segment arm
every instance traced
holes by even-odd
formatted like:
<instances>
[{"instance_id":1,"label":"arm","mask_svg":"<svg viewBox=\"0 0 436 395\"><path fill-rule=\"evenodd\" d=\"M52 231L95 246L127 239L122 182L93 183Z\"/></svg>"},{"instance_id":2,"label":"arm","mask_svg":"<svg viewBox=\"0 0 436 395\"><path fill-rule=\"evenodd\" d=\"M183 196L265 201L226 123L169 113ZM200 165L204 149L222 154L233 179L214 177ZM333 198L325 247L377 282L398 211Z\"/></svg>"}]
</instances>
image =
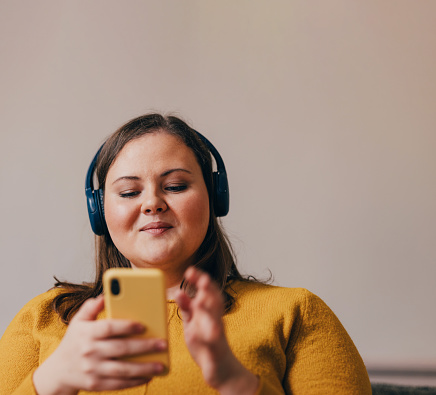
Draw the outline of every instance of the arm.
<instances>
[{"instance_id":1,"label":"arm","mask_svg":"<svg viewBox=\"0 0 436 395\"><path fill-rule=\"evenodd\" d=\"M190 267L185 275L185 279L198 290L192 299L182 291L178 293L176 299L181 311L183 320L185 341L191 355L202 371L205 382L223 395L236 393L249 395L258 394L259 378L245 368L233 354L226 339L222 317L224 309L221 292L208 275Z\"/></svg>"},{"instance_id":2,"label":"arm","mask_svg":"<svg viewBox=\"0 0 436 395\"><path fill-rule=\"evenodd\" d=\"M4 395L15 394L23 394L36 395L32 381L32 376L34 371L38 365L39 359L39 345L34 339L32 332L35 321L34 312L36 305L31 301L17 314L8 327L0 340L0 387Z\"/></svg>"},{"instance_id":3,"label":"arm","mask_svg":"<svg viewBox=\"0 0 436 395\"><path fill-rule=\"evenodd\" d=\"M306 290L306 296L301 306L299 321L299 329L293 337L286 351L288 363L285 385L286 391L295 395L304 394L366 394L371 394L370 382L363 362L353 342L340 322L334 314L322 300Z\"/></svg>"},{"instance_id":4,"label":"arm","mask_svg":"<svg viewBox=\"0 0 436 395\"><path fill-rule=\"evenodd\" d=\"M96 320L98 314L103 310L104 303L103 296L94 299L89 299L80 308L70 323L67 331L59 346L49 358L37 368L33 376L34 385L39 395L76 395L79 390L100 391L122 389L144 384L150 381L153 375L162 372L163 366L159 363L139 363L124 361L118 358L142 353L161 351L167 346L157 339L147 339L129 338L125 336L142 333L144 329L140 324L126 320Z\"/></svg>"},{"instance_id":5,"label":"arm","mask_svg":"<svg viewBox=\"0 0 436 395\"><path fill-rule=\"evenodd\" d=\"M167 348L157 339L136 339L119 337L141 332L145 329L133 322L124 320L96 320L97 315L103 308L103 301L101 297L89 300L80 308L65 332L65 327L59 324L59 317L51 309L51 297L41 296L28 303L10 324L0 342L0 386L3 394L8 395L30 394L28 395L75 394L81 389L88 390L99 390L126 388L146 383L163 367L159 364L149 363L135 363L116 359L116 358L146 352L151 352ZM47 347L63 335L62 341L52 354L41 364L47 355L42 352L42 347Z\"/></svg>"}]
</instances>

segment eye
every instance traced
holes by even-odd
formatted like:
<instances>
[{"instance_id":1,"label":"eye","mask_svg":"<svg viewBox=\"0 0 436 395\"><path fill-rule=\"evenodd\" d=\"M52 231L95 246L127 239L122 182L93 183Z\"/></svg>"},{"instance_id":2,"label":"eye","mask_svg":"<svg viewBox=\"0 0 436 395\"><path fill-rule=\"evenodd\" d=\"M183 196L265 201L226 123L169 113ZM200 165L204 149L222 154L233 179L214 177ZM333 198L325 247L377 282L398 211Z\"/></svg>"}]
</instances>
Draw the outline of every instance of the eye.
<instances>
[{"instance_id":1,"label":"eye","mask_svg":"<svg viewBox=\"0 0 436 395\"><path fill-rule=\"evenodd\" d=\"M165 187L165 190L169 192L180 192L186 189L187 189L187 185L183 184L179 185L174 185Z\"/></svg>"},{"instance_id":2,"label":"eye","mask_svg":"<svg viewBox=\"0 0 436 395\"><path fill-rule=\"evenodd\" d=\"M138 195L139 195L140 192L138 191L131 191L127 192L123 192L119 193L119 196L122 198L132 198Z\"/></svg>"}]
</instances>

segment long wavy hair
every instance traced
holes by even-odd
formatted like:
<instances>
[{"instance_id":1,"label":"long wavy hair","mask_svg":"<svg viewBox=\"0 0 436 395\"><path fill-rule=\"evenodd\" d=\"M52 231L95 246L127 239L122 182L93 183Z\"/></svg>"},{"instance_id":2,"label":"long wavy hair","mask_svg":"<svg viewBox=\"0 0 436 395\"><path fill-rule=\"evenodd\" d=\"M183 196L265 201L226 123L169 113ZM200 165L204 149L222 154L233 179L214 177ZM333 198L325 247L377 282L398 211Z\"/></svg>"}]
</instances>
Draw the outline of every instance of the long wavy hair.
<instances>
[{"instance_id":1,"label":"long wavy hair","mask_svg":"<svg viewBox=\"0 0 436 395\"><path fill-rule=\"evenodd\" d=\"M225 300L226 312L230 309L235 299L226 291L226 287L231 281L236 279L248 281L239 272L236 266L234 254L229 240L215 214L213 208L213 183L211 154L203 142L192 129L182 120L174 116L164 116L160 114L152 113L133 119L122 126L107 139L98 157L95 171L100 188L104 191L107 173L119 153L127 143L146 134L161 132L168 133L177 137L188 147L192 150L201 168L208 193L210 218L206 235L196 254L196 263L193 265L211 276L222 290ZM108 232L101 236L95 236L95 248L96 252L95 261L96 268L94 282L77 284L56 280L55 287L65 289L53 300L53 308L60 316L63 322L68 324L73 316L84 302L89 298L97 297L103 290L102 281L103 273L110 268L130 268L131 264L120 252L114 244ZM189 284L183 281L181 286L189 288Z\"/></svg>"}]
</instances>

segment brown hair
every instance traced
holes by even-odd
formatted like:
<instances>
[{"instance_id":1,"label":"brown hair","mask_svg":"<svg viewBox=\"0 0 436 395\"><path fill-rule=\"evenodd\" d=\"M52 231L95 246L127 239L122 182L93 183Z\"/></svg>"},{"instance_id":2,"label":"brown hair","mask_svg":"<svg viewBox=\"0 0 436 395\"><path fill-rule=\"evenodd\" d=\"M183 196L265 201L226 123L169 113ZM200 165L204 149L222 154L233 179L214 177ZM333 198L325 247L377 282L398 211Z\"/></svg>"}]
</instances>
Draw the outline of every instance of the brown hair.
<instances>
[{"instance_id":1,"label":"brown hair","mask_svg":"<svg viewBox=\"0 0 436 395\"><path fill-rule=\"evenodd\" d=\"M229 282L235 279L244 280L236 266L232 247L221 225L213 211L213 183L211 154L203 142L193 130L182 120L173 116L164 116L153 113L135 118L121 127L107 139L98 157L95 171L100 188L104 191L107 174L111 165L124 146L129 142L146 134L162 131L178 137L193 151L200 166L209 196L209 205L210 217L206 236L197 252L197 258L196 267L208 273L217 283L224 293L227 312L235 300L225 289ZM79 308L88 298L95 297L102 293L102 280L103 274L108 268L125 267L131 267L130 263L116 248L108 232L103 235L95 237L96 255L95 259L96 267L95 280L91 283L74 284L60 281L55 277L55 287L64 288L65 291L54 298L53 307L60 316L63 322L68 323ZM181 283L185 288L190 285Z\"/></svg>"}]
</instances>

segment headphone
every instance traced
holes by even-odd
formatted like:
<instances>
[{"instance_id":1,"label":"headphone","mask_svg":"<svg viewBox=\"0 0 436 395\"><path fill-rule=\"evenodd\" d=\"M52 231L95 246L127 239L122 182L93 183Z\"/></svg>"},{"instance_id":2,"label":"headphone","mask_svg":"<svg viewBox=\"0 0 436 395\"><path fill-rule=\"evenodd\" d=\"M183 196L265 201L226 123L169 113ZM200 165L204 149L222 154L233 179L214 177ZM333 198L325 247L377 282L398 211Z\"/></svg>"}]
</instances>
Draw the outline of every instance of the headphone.
<instances>
[{"instance_id":1,"label":"headphone","mask_svg":"<svg viewBox=\"0 0 436 395\"><path fill-rule=\"evenodd\" d=\"M104 145L104 143L96 153L87 171L85 183L85 191L87 203L87 208L90 221L93 232L97 235L101 235L108 234L104 213L104 194L102 188L95 190L93 184L93 177L96 165L97 159ZM213 184L212 188L214 213L216 217L221 217L226 216L229 210L229 191L227 175L224 163L218 151L208 139L198 132L192 129L195 133L206 146L214 158L217 166L217 171L213 171Z\"/></svg>"}]
</instances>

